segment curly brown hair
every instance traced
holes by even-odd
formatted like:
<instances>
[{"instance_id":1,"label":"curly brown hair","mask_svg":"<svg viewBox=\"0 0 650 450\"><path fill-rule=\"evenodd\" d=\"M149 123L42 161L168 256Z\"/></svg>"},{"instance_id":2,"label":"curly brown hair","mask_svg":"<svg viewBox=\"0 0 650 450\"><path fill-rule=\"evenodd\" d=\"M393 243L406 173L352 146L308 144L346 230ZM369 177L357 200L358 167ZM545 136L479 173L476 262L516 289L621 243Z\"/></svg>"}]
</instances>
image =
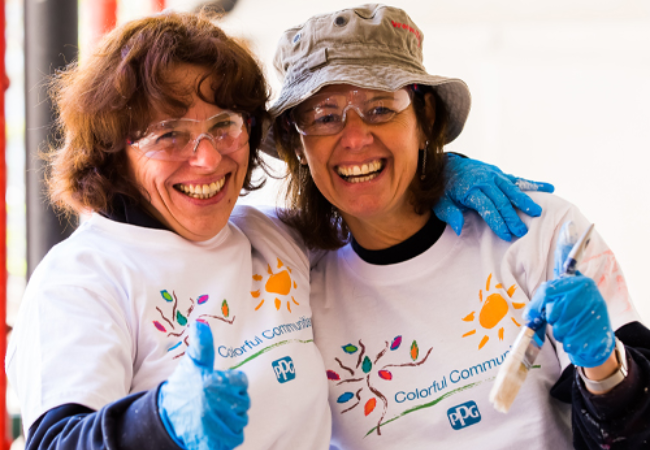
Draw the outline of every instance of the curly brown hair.
<instances>
[{"instance_id":1,"label":"curly brown hair","mask_svg":"<svg viewBox=\"0 0 650 450\"><path fill-rule=\"evenodd\" d=\"M260 188L263 182L256 185L251 180L252 171L263 164L258 151L263 125L269 118L266 106L270 93L260 65L245 46L227 35L211 21L212 17L205 13L167 12L129 22L107 34L92 54L80 63L72 63L54 76L50 84L50 93L57 114L58 140L43 157L48 161L47 183L51 201L57 207L68 213L91 211L110 212L112 200L118 193L139 202L145 201L135 182L128 174L125 149L127 141L146 129L156 109L179 116L184 115L190 107L187 92L181 92L170 74L178 64L189 64L206 68L206 74L197 85L197 95L203 100L221 108L243 113L253 119L250 134L250 160L243 188L248 191ZM201 83L211 82L213 97L205 98L201 92Z\"/></svg>"},{"instance_id":2,"label":"curly brown hair","mask_svg":"<svg viewBox=\"0 0 650 450\"><path fill-rule=\"evenodd\" d=\"M282 221L298 230L307 246L312 249L334 250L345 245L351 238L350 231L337 209L321 193L308 172L304 173L302 183L300 164L295 150L301 148L300 135L290 123L290 109L276 119L273 124L273 132L278 153L288 166L286 193L287 209L278 211ZM416 175L410 187L411 201L416 213L421 214L432 208L444 192L444 172L445 160L443 152L448 120L448 115L444 104L431 87L419 85L412 101L418 124L425 133L429 142L426 152L426 161L424 179ZM435 121L431 125L426 113L426 98L430 98L435 108ZM301 171L308 170L306 165ZM420 160L424 156L421 151Z\"/></svg>"}]
</instances>

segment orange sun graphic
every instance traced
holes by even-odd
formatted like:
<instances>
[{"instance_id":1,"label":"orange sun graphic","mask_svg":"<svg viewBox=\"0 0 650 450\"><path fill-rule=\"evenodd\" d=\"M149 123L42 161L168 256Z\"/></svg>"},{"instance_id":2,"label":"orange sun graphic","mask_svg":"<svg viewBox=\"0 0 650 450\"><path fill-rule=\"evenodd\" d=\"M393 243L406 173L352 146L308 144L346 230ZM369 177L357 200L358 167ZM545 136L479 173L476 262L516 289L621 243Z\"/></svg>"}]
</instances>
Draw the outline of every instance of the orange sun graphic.
<instances>
[{"instance_id":1,"label":"orange sun graphic","mask_svg":"<svg viewBox=\"0 0 650 450\"><path fill-rule=\"evenodd\" d=\"M479 323L481 327L488 330L496 327L507 315L509 311L509 306L507 301L501 293L496 292L490 294L490 288L492 273L487 277L485 293L487 297L483 302L483 291L479 290L479 300L483 305L480 310L479 315ZM512 298L516 288L514 284L506 290L501 283L494 285L494 289L499 289L506 293L508 298ZM475 311L473 311L461 320L466 322L471 322L475 320ZM489 336L485 334L477 347L481 350L489 340ZM526 303L521 303L511 302L514 309L520 309L524 307ZM499 341L504 339L504 327L499 327L498 332ZM476 333L476 328L462 335L463 338L472 335ZM520 325L513 316L511 319L518 328Z\"/></svg>"},{"instance_id":2,"label":"orange sun graphic","mask_svg":"<svg viewBox=\"0 0 650 450\"><path fill-rule=\"evenodd\" d=\"M292 289L297 289L297 283L291 279L292 270L287 266L278 258L277 269L286 268L275 274L269 264L267 270L269 277L264 287L265 293L274 294L281 296L289 296ZM255 308L256 311L260 309L265 302L260 289L250 292L254 299L261 299ZM299 304L292 295L290 297L292 301L286 300L287 311L291 312L291 302L298 306ZM278 311L282 307L283 301L276 296L273 303ZM258 282L263 280L263 275L255 274L252 279Z\"/></svg>"}]
</instances>

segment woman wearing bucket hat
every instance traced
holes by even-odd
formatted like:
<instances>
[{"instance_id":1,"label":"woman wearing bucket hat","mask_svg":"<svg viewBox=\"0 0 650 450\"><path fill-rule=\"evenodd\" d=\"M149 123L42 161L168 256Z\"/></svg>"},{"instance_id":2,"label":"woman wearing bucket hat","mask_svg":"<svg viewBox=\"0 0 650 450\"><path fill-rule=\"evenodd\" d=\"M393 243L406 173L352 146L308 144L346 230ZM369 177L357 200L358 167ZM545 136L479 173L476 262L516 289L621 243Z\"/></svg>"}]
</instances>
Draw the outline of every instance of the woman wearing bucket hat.
<instances>
[{"instance_id":1,"label":"woman wearing bucket hat","mask_svg":"<svg viewBox=\"0 0 650 450\"><path fill-rule=\"evenodd\" d=\"M233 209L240 192L255 189L251 172L260 164L258 148L266 118L267 86L260 66L246 49L222 32L207 15L168 12L126 23L109 33L89 58L60 72L50 85L63 138L50 153L50 195L54 204L69 212L91 214L72 236L52 249L38 266L28 284L7 353L6 371L20 402L28 449L231 449L327 448L330 435L330 415L322 360L313 340L309 306L309 268L305 251L278 222L249 207ZM275 292L262 308L251 292L262 287Z\"/></svg>"},{"instance_id":2,"label":"woman wearing bucket hat","mask_svg":"<svg viewBox=\"0 0 650 450\"><path fill-rule=\"evenodd\" d=\"M649 438L647 384L650 374L650 332L639 322L615 258L599 235L593 235L577 277L553 279L555 264L562 265L567 254L561 251L571 242L558 239L561 224L572 220L581 230L589 224L576 207L552 195L532 194L545 210L540 220L521 219L531 228L525 237L508 242L496 238L476 215L468 214L462 235L453 234L431 211L451 177L441 150L460 134L469 111L470 93L462 81L428 74L422 65L423 32L398 8L372 4L316 16L283 34L274 63L284 80L281 94L273 106L275 147L289 166L288 202L294 207L280 216L300 232L309 247L328 249L311 273L315 339L326 363L333 417L333 447L342 449L383 448L505 448L525 441L542 448L624 448L639 448ZM507 417L496 412L487 401L492 382L524 320L522 311L537 290L536 311L551 302L556 306L546 318L553 329L519 395ZM558 245L557 263L552 255Z\"/></svg>"}]
</instances>

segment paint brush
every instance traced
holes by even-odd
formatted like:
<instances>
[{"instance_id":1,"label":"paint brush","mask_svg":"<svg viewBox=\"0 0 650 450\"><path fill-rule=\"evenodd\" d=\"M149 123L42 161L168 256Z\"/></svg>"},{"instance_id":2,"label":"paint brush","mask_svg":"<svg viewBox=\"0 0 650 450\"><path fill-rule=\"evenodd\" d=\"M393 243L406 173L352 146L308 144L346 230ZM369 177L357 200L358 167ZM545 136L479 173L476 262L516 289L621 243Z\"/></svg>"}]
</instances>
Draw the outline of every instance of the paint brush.
<instances>
[{"instance_id":1,"label":"paint brush","mask_svg":"<svg viewBox=\"0 0 650 450\"><path fill-rule=\"evenodd\" d=\"M546 321L540 317L526 324L516 338L511 351L504 361L498 373L494 384L490 392L489 399L497 411L507 413L519 391L543 344ZM575 275L579 263L589 242L594 225L592 223L574 245L566 259L560 273L560 277L571 276ZM567 234L572 232L566 229Z\"/></svg>"}]
</instances>

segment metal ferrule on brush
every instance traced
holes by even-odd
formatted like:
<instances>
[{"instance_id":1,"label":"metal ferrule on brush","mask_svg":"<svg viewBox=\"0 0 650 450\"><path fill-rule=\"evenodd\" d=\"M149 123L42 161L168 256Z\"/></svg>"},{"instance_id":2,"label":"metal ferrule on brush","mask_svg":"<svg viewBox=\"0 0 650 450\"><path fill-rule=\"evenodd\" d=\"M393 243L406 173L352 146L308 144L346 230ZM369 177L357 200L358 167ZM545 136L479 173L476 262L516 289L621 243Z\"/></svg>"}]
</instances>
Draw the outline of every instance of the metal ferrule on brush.
<instances>
[{"instance_id":1,"label":"metal ferrule on brush","mask_svg":"<svg viewBox=\"0 0 650 450\"><path fill-rule=\"evenodd\" d=\"M528 327L525 327L518 335L513 345L512 352L512 357L520 360L522 365L528 370L531 368L542 346L537 342L535 331ZM533 341L538 345L530 345Z\"/></svg>"}]
</instances>

